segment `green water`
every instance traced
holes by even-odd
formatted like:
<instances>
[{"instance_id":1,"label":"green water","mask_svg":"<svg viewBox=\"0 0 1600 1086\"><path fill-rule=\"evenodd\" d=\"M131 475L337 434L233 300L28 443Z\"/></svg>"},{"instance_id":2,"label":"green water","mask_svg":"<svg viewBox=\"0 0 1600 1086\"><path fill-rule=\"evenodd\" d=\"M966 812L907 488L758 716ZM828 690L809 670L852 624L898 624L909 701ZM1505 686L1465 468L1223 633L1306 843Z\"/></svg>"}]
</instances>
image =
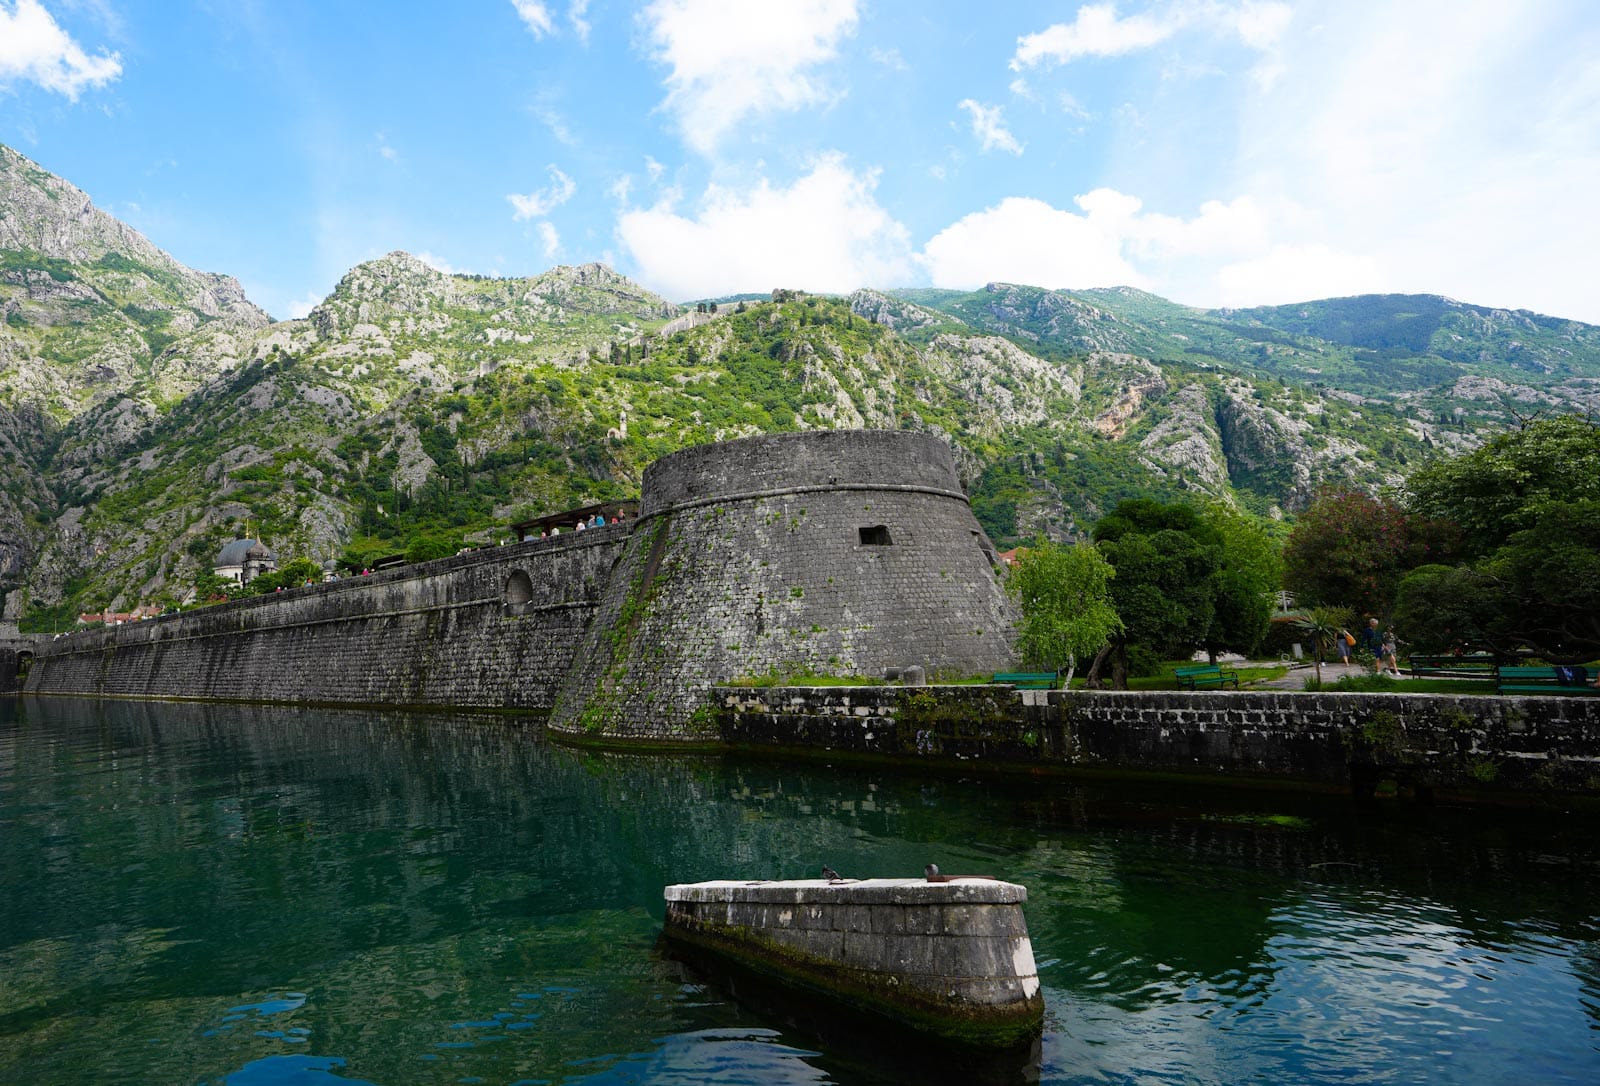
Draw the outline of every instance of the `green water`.
<instances>
[{"instance_id":1,"label":"green water","mask_svg":"<svg viewBox=\"0 0 1600 1086\"><path fill-rule=\"evenodd\" d=\"M0 700L0 1083L406 1084L411 1083L860 1083L897 1078L897 1050L845 1052L733 1002L657 952L663 884L712 878L812 877L824 861L850 875L912 875L926 864L1002 875L1029 887L1028 917L1048 1006L1037 1076L1047 1083L1600 1082L1600 835L1592 818L1405 807L1122 785L964 779L813 766L581 753L547 745L528 725L489 718L49 700Z\"/></svg>"}]
</instances>

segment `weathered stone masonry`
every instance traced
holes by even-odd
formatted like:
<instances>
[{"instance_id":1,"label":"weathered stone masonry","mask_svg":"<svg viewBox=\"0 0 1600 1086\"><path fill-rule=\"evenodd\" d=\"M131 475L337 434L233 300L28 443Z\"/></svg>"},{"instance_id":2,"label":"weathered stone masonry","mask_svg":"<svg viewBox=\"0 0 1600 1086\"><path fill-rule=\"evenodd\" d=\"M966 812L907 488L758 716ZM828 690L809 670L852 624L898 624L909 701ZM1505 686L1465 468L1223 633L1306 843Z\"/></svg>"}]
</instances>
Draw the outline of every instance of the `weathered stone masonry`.
<instances>
[{"instance_id":1,"label":"weathered stone masonry","mask_svg":"<svg viewBox=\"0 0 1600 1086\"><path fill-rule=\"evenodd\" d=\"M212 607L176 616L72 635L42 645L26 688L34 692L306 702L467 706L547 711L600 599L613 562L627 537L621 527L520 544Z\"/></svg>"},{"instance_id":2,"label":"weathered stone masonry","mask_svg":"<svg viewBox=\"0 0 1600 1086\"><path fill-rule=\"evenodd\" d=\"M914 664L967 675L1013 667L1014 614L1001 586L994 552L961 493L950 449L933 436L890 432L841 431L760 437L693 449L659 460L645 474L638 523L551 718L551 728L569 733L634 738L716 739L707 704L708 691L717 682L770 672L881 675L884 668Z\"/></svg>"},{"instance_id":3,"label":"weathered stone masonry","mask_svg":"<svg viewBox=\"0 0 1600 1086\"><path fill-rule=\"evenodd\" d=\"M1600 698L1564 697L1491 698L1425 694L1347 694L1270 691L1233 693L1015 691L1000 687L721 688L716 692L722 738L732 746L761 750L842 754L931 764L1120 771L1299 783L1365 792L1386 779L1416 789L1507 796L1566 793L1600 796Z\"/></svg>"}]
</instances>

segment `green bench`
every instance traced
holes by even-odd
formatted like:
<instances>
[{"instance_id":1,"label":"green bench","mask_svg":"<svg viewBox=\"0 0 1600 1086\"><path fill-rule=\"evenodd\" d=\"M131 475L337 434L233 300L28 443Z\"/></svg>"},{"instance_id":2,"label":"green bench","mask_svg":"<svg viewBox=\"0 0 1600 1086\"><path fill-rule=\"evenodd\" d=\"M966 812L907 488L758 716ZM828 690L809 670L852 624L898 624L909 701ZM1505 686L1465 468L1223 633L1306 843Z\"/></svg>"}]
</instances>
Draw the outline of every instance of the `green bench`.
<instances>
[{"instance_id":1,"label":"green bench","mask_svg":"<svg viewBox=\"0 0 1600 1086\"><path fill-rule=\"evenodd\" d=\"M994 673L992 683L1013 685L1019 688L1028 689L1050 689L1054 688L1058 679L1057 673L1053 672L1045 673Z\"/></svg>"},{"instance_id":2,"label":"green bench","mask_svg":"<svg viewBox=\"0 0 1600 1086\"><path fill-rule=\"evenodd\" d=\"M1498 693L1515 693L1545 695L1600 695L1600 689L1590 685L1561 685L1557 680L1555 668L1551 666L1536 667L1512 666L1499 668L1496 678Z\"/></svg>"},{"instance_id":3,"label":"green bench","mask_svg":"<svg viewBox=\"0 0 1600 1086\"><path fill-rule=\"evenodd\" d=\"M1486 654L1461 655L1449 654L1429 655L1423 654L1410 654L1407 659L1407 667L1413 677L1425 677L1478 678L1487 679L1495 677L1496 667L1494 658Z\"/></svg>"},{"instance_id":4,"label":"green bench","mask_svg":"<svg viewBox=\"0 0 1600 1086\"><path fill-rule=\"evenodd\" d=\"M1230 682L1238 690L1239 684L1237 672L1231 671L1224 672L1216 665L1179 666L1175 671L1175 675L1181 688L1194 690L1202 686L1222 686Z\"/></svg>"}]
</instances>

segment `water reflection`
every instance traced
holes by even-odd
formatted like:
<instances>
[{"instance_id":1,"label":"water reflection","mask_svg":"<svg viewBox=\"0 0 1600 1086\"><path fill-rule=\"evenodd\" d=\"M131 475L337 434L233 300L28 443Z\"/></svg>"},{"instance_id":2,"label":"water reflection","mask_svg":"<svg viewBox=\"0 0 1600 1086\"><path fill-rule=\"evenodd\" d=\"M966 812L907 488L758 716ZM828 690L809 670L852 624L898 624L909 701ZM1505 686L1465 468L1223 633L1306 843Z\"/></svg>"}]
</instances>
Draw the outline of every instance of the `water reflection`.
<instances>
[{"instance_id":1,"label":"water reflection","mask_svg":"<svg viewBox=\"0 0 1600 1086\"><path fill-rule=\"evenodd\" d=\"M916 874L926 862L1005 875L1030 886L1027 913L1048 1002L1040 1075L1045 1082L1417 1080L1456 1082L1600 1078L1600 925L1594 904L1600 879L1593 819L1393 807L1359 812L1330 800L1017 780L979 781L745 762L585 753L549 747L527 725L496 718L51 700L0 701L0 1081L219 1082L871 1082L896 1080L896 1051L860 1058L693 981L654 952L666 882L811 876L824 861L849 874Z\"/></svg>"}]
</instances>

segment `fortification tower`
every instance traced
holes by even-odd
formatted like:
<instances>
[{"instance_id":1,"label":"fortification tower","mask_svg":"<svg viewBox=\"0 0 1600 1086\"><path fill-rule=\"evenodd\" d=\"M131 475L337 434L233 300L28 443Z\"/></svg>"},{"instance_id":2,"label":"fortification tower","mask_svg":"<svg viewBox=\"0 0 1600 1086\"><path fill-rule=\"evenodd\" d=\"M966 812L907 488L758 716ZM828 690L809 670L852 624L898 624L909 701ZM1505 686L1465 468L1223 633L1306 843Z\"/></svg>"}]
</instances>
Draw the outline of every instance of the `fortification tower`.
<instances>
[{"instance_id":1,"label":"fortification tower","mask_svg":"<svg viewBox=\"0 0 1600 1086\"><path fill-rule=\"evenodd\" d=\"M923 665L931 674L987 672L1012 668L1014 612L1001 587L998 559L961 490L949 447L932 435L882 431L825 431L755 437L685 450L655 462L644 475L639 517L556 703L550 725L561 732L599 737L690 741L716 738L698 710L712 684L775 672L878 676L888 666Z\"/></svg>"}]
</instances>

